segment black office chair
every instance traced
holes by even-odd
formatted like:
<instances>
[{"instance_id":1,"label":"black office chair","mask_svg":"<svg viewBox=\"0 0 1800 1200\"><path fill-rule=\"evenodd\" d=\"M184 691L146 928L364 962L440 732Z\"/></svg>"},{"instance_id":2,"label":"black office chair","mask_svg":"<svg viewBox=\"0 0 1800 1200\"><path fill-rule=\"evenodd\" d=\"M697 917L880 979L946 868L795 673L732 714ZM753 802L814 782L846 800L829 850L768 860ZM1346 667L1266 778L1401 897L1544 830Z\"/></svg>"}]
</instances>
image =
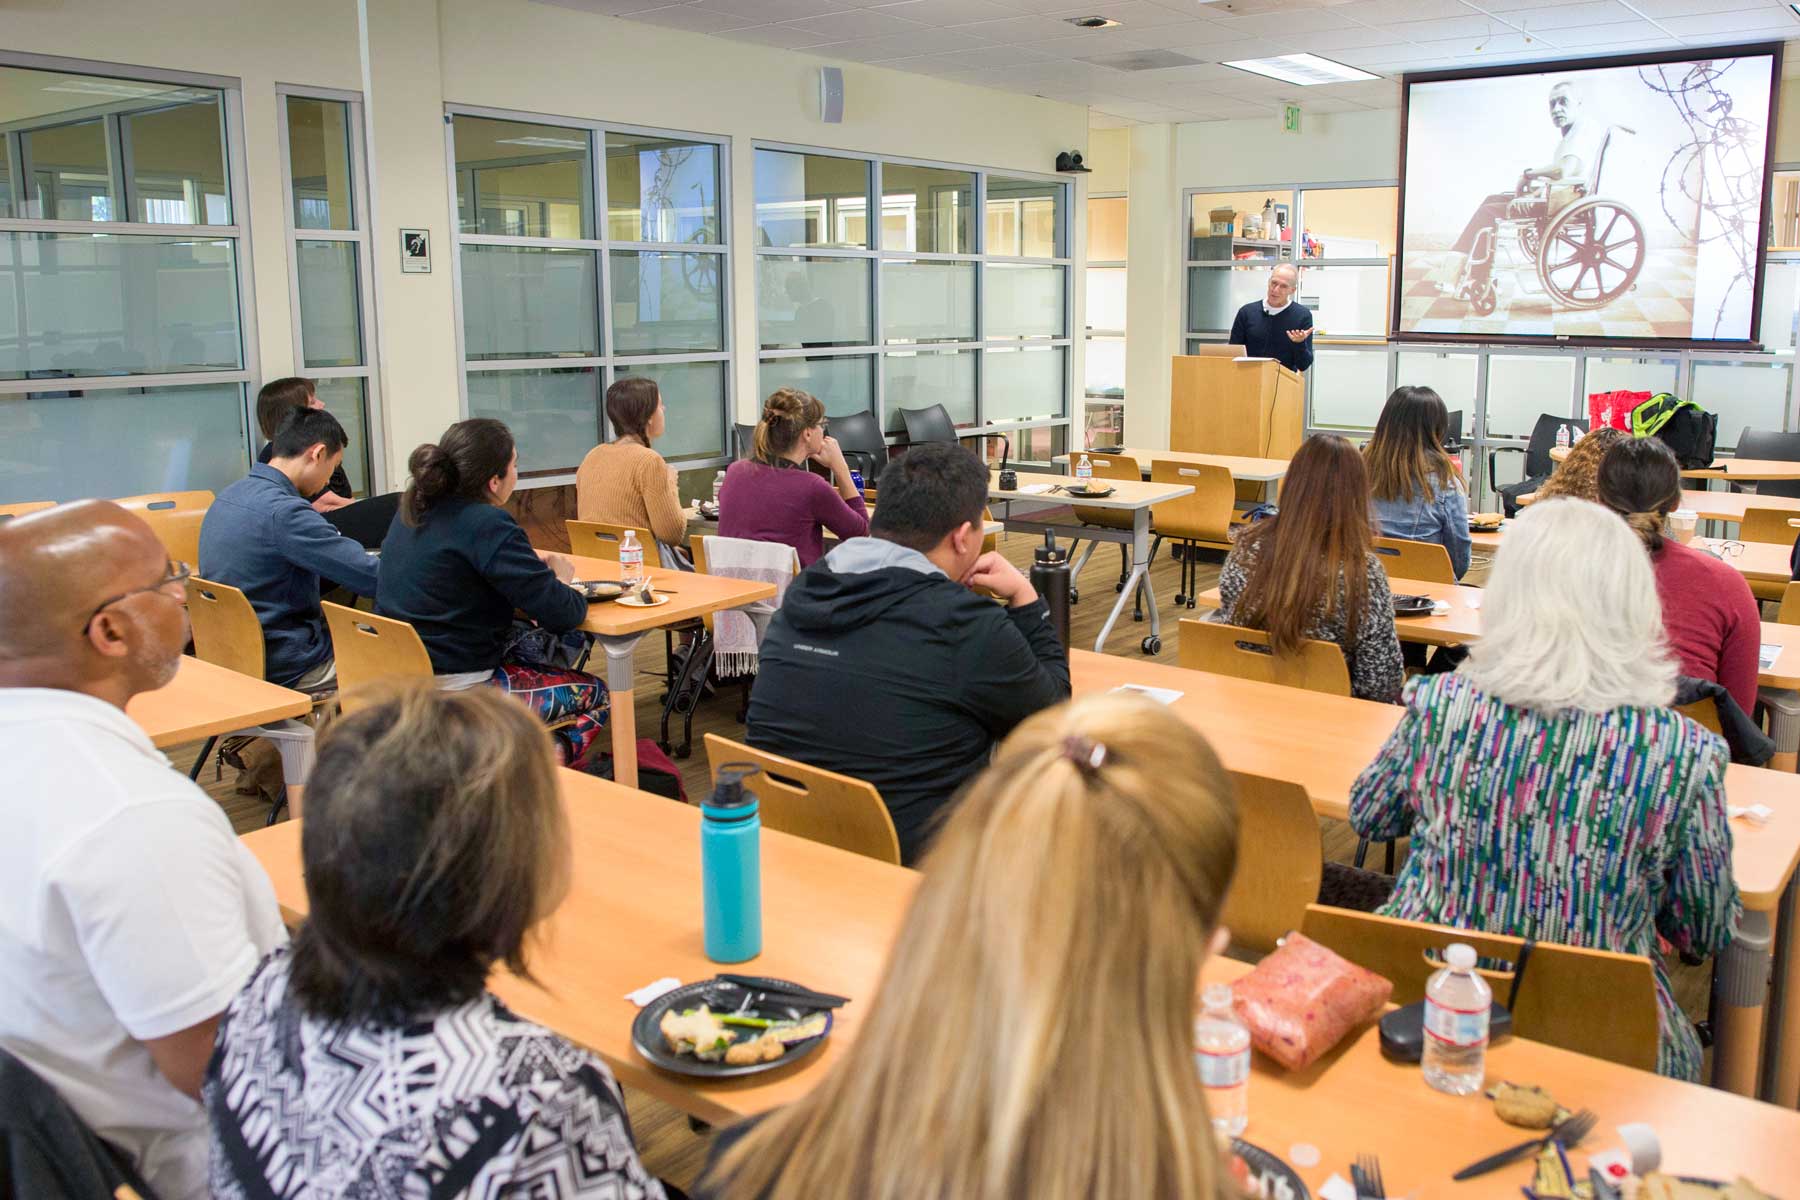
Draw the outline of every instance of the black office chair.
<instances>
[{"instance_id":1,"label":"black office chair","mask_svg":"<svg viewBox=\"0 0 1800 1200\"><path fill-rule=\"evenodd\" d=\"M379 550L398 510L402 492L392 492L367 498L323 514L326 520L344 535L351 538L370 550Z\"/></svg>"},{"instance_id":2,"label":"black office chair","mask_svg":"<svg viewBox=\"0 0 1800 1200\"><path fill-rule=\"evenodd\" d=\"M155 1195L126 1156L94 1133L49 1083L12 1054L0 1049L0 1195L40 1198L44 1200L109 1200L128 1186L146 1200L155 1200Z\"/></svg>"},{"instance_id":3,"label":"black office chair","mask_svg":"<svg viewBox=\"0 0 1800 1200\"><path fill-rule=\"evenodd\" d=\"M1515 483L1495 486L1506 516L1516 516L1519 508L1517 497L1536 492L1550 476L1556 464L1550 457L1550 450L1554 447L1559 427L1570 426L1572 442L1589 430L1589 420L1545 413L1539 416L1526 447L1500 446L1489 448L1488 477L1491 483L1496 477L1496 458L1499 453L1511 452L1525 454L1524 478Z\"/></svg>"},{"instance_id":4,"label":"black office chair","mask_svg":"<svg viewBox=\"0 0 1800 1200\"><path fill-rule=\"evenodd\" d=\"M734 424L734 452L737 459L748 459L752 455L754 434L757 425L753 424Z\"/></svg>"},{"instance_id":5,"label":"black office chair","mask_svg":"<svg viewBox=\"0 0 1800 1200\"><path fill-rule=\"evenodd\" d=\"M935 404L924 408L899 410L908 444L931 442L954 443L960 441L955 425L946 408L941 404Z\"/></svg>"},{"instance_id":6,"label":"black office chair","mask_svg":"<svg viewBox=\"0 0 1800 1200\"><path fill-rule=\"evenodd\" d=\"M873 489L878 486L878 478L888 459L887 447L879 423L872 412L865 411L830 418L830 433L836 439L850 467L861 472L865 487Z\"/></svg>"},{"instance_id":7,"label":"black office chair","mask_svg":"<svg viewBox=\"0 0 1800 1200\"><path fill-rule=\"evenodd\" d=\"M1747 428L1741 434L1734 452L1738 458L1783 461L1800 461L1800 434ZM1800 497L1800 480L1792 481L1758 481L1752 490L1758 495L1789 497ZM1732 484L1732 491L1750 490L1739 484Z\"/></svg>"},{"instance_id":8,"label":"black office chair","mask_svg":"<svg viewBox=\"0 0 1800 1200\"><path fill-rule=\"evenodd\" d=\"M1463 441L1464 410L1450 410L1447 414L1446 430L1443 447L1447 453L1454 455L1461 453L1466 447Z\"/></svg>"}]
</instances>

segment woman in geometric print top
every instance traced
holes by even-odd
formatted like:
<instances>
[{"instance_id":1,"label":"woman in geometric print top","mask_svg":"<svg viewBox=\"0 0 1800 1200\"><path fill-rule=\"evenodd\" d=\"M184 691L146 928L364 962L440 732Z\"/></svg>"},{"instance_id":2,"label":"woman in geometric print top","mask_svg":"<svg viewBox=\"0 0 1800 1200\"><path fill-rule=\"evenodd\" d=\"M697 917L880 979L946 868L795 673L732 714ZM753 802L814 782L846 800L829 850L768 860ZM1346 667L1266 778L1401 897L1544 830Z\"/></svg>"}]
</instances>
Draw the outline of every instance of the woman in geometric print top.
<instances>
[{"instance_id":1,"label":"woman in geometric print top","mask_svg":"<svg viewBox=\"0 0 1800 1200\"><path fill-rule=\"evenodd\" d=\"M330 726L318 744L301 841L310 914L290 946L267 957L222 1017L202 1091L212 1129L210 1184L212 1197L341 1200L411 1197L661 1200L665 1191L638 1161L620 1091L595 1056L508 1011L484 986L497 962L526 977L525 948L533 930L566 895L572 858L548 734L525 707L488 688L441 692L426 682L399 689Z\"/></svg>"},{"instance_id":2,"label":"woman in geometric print top","mask_svg":"<svg viewBox=\"0 0 1800 1200\"><path fill-rule=\"evenodd\" d=\"M1740 910L1722 782L1729 755L1723 740L1670 708L1678 668L1667 650L1650 563L1634 534L1616 515L1585 501L1564 498L1533 504L1503 542L1484 593L1484 635L1458 673L1417 677L1407 685L1403 720L1351 791L1350 820L1360 834L1378 840L1411 836L1411 850L1383 915L1650 957L1655 967L1660 1023L1658 1073L1697 1080L1702 1054L1694 1029L1672 996L1656 949L1659 931L1679 951L1705 957L1727 947Z\"/></svg>"}]
</instances>

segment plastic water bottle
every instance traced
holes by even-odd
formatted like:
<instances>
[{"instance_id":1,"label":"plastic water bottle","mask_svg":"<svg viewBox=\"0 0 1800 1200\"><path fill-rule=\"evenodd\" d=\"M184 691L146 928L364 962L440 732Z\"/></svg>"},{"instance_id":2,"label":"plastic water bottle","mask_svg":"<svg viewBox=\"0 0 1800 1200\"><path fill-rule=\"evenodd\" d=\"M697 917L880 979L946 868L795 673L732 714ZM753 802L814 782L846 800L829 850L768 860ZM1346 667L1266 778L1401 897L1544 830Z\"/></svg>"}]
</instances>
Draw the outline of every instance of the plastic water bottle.
<instances>
[{"instance_id":1,"label":"plastic water bottle","mask_svg":"<svg viewBox=\"0 0 1800 1200\"><path fill-rule=\"evenodd\" d=\"M643 578L643 547L639 544L635 531L627 529L619 544L619 559L621 570L621 579L628 591L641 585Z\"/></svg>"},{"instance_id":2,"label":"plastic water bottle","mask_svg":"<svg viewBox=\"0 0 1800 1200\"><path fill-rule=\"evenodd\" d=\"M1474 970L1477 958L1473 947L1459 943L1448 946L1443 957L1447 965L1433 975L1427 985L1424 1006L1424 1040L1422 1066L1426 1082L1434 1089L1454 1095L1468 1095L1482 1088L1492 999L1489 984Z\"/></svg>"},{"instance_id":3,"label":"plastic water bottle","mask_svg":"<svg viewBox=\"0 0 1800 1200\"><path fill-rule=\"evenodd\" d=\"M760 822L757 797L743 782L760 769L751 763L721 765L713 791L702 803L701 843L703 883L704 949L710 960L734 964L756 957L762 949L760 866Z\"/></svg>"},{"instance_id":4,"label":"plastic water bottle","mask_svg":"<svg viewBox=\"0 0 1800 1200\"><path fill-rule=\"evenodd\" d=\"M721 470L716 473L712 486L712 492L711 497L714 504L718 504L720 495L725 481L726 472Z\"/></svg>"},{"instance_id":5,"label":"plastic water bottle","mask_svg":"<svg viewBox=\"0 0 1800 1200\"><path fill-rule=\"evenodd\" d=\"M1559 424L1555 439L1555 445L1559 448L1567 449L1571 444L1570 426L1564 423Z\"/></svg>"},{"instance_id":6,"label":"plastic water bottle","mask_svg":"<svg viewBox=\"0 0 1800 1200\"><path fill-rule=\"evenodd\" d=\"M1195 1057L1214 1129L1231 1137L1241 1134L1247 1126L1251 1046L1250 1033L1234 1014L1232 989L1223 983L1206 986L1202 994L1203 1013L1195 1022Z\"/></svg>"},{"instance_id":7,"label":"plastic water bottle","mask_svg":"<svg viewBox=\"0 0 1800 1200\"><path fill-rule=\"evenodd\" d=\"M1088 487L1092 478L1092 466L1088 456L1084 453L1079 458L1076 464L1075 475L1081 487Z\"/></svg>"}]
</instances>

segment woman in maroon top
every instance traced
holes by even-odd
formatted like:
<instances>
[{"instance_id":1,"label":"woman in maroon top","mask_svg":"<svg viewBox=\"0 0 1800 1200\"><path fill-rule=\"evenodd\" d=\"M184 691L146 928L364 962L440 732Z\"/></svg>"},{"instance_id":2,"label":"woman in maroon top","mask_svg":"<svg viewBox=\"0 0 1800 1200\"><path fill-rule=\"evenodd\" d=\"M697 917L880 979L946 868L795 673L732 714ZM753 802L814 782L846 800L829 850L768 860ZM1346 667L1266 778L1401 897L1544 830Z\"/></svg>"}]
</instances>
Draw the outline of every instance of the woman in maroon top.
<instances>
[{"instance_id":1,"label":"woman in maroon top","mask_svg":"<svg viewBox=\"0 0 1800 1200\"><path fill-rule=\"evenodd\" d=\"M1663 537L1664 517L1680 504L1680 467L1673 454L1656 438L1629 438L1608 450L1600 465L1597 482L1600 501L1626 518L1650 552L1669 643L1681 662L1682 674L1721 683L1746 713L1751 712L1757 699L1760 637L1760 610L1740 572L1716 557Z\"/></svg>"},{"instance_id":2,"label":"woman in maroon top","mask_svg":"<svg viewBox=\"0 0 1800 1200\"><path fill-rule=\"evenodd\" d=\"M868 535L868 511L836 440L825 434L825 406L809 393L784 387L771 394L755 431L752 458L731 464L720 493L719 535L793 545L804 568L823 556L823 528L843 539ZM810 461L830 469L834 484L806 469Z\"/></svg>"}]
</instances>

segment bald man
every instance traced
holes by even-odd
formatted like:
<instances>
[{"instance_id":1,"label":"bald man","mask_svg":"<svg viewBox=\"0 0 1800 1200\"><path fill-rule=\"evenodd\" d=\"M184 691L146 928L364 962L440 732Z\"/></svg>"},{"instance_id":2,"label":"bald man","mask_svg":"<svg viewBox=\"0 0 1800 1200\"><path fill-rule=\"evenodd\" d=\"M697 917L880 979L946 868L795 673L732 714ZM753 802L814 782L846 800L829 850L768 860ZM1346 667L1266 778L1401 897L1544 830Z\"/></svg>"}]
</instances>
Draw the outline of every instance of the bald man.
<instances>
[{"instance_id":1,"label":"bald man","mask_svg":"<svg viewBox=\"0 0 1800 1200\"><path fill-rule=\"evenodd\" d=\"M1272 269L1266 284L1264 299L1244 305L1236 315L1228 340L1229 344L1244 346L1246 356L1275 359L1296 372L1305 372L1313 362L1311 312L1294 298L1298 283L1298 269L1290 263L1280 263Z\"/></svg>"},{"instance_id":2,"label":"bald man","mask_svg":"<svg viewBox=\"0 0 1800 1200\"><path fill-rule=\"evenodd\" d=\"M9 778L0 800L0 1043L58 1091L93 1130L129 1155L160 1197L204 1197L208 1128L198 1098L219 1015L262 956L286 939L272 890L255 859L239 844L221 808L167 760L123 710L130 697L171 681L187 637L183 564L173 564L147 524L112 503L86 500L0 523L0 757Z\"/></svg>"}]
</instances>

